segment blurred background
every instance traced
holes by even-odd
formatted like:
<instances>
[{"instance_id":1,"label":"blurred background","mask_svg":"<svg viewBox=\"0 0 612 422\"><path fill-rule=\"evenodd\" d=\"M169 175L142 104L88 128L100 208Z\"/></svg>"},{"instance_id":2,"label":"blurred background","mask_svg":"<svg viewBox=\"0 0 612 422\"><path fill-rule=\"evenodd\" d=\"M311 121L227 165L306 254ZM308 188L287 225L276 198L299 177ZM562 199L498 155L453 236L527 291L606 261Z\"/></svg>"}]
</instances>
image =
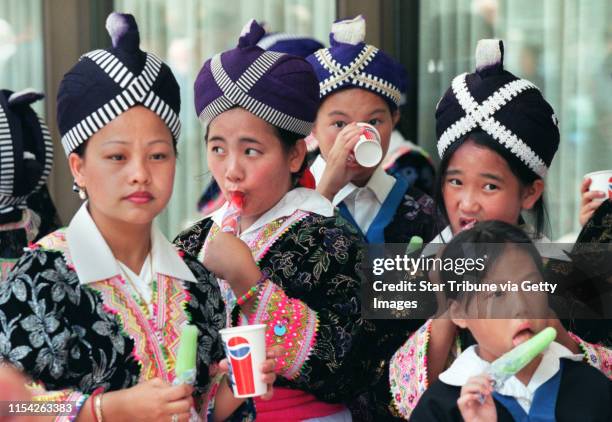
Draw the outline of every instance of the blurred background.
<instances>
[{"instance_id":1,"label":"blurred background","mask_svg":"<svg viewBox=\"0 0 612 422\"><path fill-rule=\"evenodd\" d=\"M330 25L336 19L363 14L367 20L367 41L390 53L405 65L409 75L408 100L402 111L400 129L404 136L425 148L436 161L434 118L435 105L456 74L474 71L474 47L480 38L502 38L505 42L505 65L508 70L535 83L553 106L560 121L561 145L547 179L547 199L553 240L578 230L579 185L584 173L612 168L612 2L604 0L113 0L0 0L0 87L16 91L28 87L44 91L48 98L35 106L49 124L56 144L54 168L50 178L50 189L63 222L67 224L80 202L71 189L72 181L60 143L55 121L55 99L59 82L64 74L85 51L111 46L104 25L106 17L113 10L135 14L140 28L142 49L156 53L171 66L181 87L183 129L179 146L179 159L174 194L168 208L157 222L170 239L189 223L198 218L196 203L210 176L207 171L203 135L193 108L192 84L203 62L216 52L233 47L244 23L252 17L265 23L268 30L312 36L327 45Z\"/></svg>"}]
</instances>

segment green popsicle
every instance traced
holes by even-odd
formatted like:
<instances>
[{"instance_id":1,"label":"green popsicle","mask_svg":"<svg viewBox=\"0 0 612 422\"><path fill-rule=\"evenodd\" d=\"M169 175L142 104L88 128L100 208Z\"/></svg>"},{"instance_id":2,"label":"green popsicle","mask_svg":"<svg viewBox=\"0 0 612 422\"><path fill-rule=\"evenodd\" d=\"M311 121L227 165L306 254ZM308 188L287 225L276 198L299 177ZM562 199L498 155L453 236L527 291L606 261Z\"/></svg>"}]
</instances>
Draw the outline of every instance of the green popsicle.
<instances>
[{"instance_id":1,"label":"green popsicle","mask_svg":"<svg viewBox=\"0 0 612 422\"><path fill-rule=\"evenodd\" d=\"M177 355L175 371L175 383L186 383L191 384L195 381L196 371L197 340L198 334L198 329L193 325L186 325L182 331Z\"/></svg>"},{"instance_id":2,"label":"green popsicle","mask_svg":"<svg viewBox=\"0 0 612 422\"><path fill-rule=\"evenodd\" d=\"M424 239L419 236L416 235L412 236L407 247L405 254L408 255L412 254L412 253L421 249L423 245L423 240Z\"/></svg>"},{"instance_id":3,"label":"green popsicle","mask_svg":"<svg viewBox=\"0 0 612 422\"><path fill-rule=\"evenodd\" d=\"M487 372L495 383L496 386L501 384L514 375L527 365L537 356L546 349L555 338L557 334L555 329L551 327L547 327L539 333L530 339L512 349L494 361L489 368Z\"/></svg>"}]
</instances>

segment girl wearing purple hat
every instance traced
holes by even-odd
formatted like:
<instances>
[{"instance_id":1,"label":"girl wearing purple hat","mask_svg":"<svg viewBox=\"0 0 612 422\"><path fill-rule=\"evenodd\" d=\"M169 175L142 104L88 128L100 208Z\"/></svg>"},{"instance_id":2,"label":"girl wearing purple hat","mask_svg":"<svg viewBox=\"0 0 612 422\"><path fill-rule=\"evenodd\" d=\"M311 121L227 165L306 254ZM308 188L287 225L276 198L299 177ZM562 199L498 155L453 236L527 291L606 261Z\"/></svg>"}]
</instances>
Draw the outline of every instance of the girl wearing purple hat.
<instances>
[{"instance_id":1,"label":"girl wearing purple hat","mask_svg":"<svg viewBox=\"0 0 612 422\"><path fill-rule=\"evenodd\" d=\"M138 29L133 16L112 13L106 21L113 43L112 49L87 52L62 80L58 96L58 122L64 147L79 195L85 201L68 226L41 239L18 261L6 282L0 284L0 360L21 369L37 383L35 400L55 402L50 409L61 414L57 420L101 421L188 421L196 408L206 414L211 374L223 355L219 330L224 327L224 308L218 286L196 259L180 254L153 224L153 220L165 207L172 192L180 124L178 117L180 108L178 85L170 69L154 55L140 50ZM176 380L175 368L180 334L188 323L198 328L196 372L192 384L172 385ZM215 397L220 409L213 415L223 419L222 409L242 404L223 389ZM273 361L269 358L262 369L265 382L274 381Z\"/></svg>"},{"instance_id":2,"label":"girl wearing purple hat","mask_svg":"<svg viewBox=\"0 0 612 422\"><path fill-rule=\"evenodd\" d=\"M503 43L499 40L480 40L476 52L476 73L455 76L451 86L438 103L436 113L436 129L441 160L436 197L436 205L449 224L425 250L425 255L435 253L439 244L449 242L455 235L474 226L478 221L497 220L516 225L521 225L530 237L537 242L547 241L543 234L545 212L543 203L544 179L559 144L559 132L554 111L534 84L526 80L518 78L503 68ZM449 318L428 319L395 354L390 363L390 381L395 407L403 417L409 417L416 404L428 385L437 379L455 351L457 328ZM588 343L566 330L557 318L547 321L558 330L557 341L575 353L584 353L584 359L611 377L612 352L603 346ZM534 213L535 228L525 225L521 213L530 211Z\"/></svg>"},{"instance_id":3,"label":"girl wearing purple hat","mask_svg":"<svg viewBox=\"0 0 612 422\"><path fill-rule=\"evenodd\" d=\"M266 341L268 345L282 345L286 352L277 362L278 379L271 402L255 401L258 421L291 420L345 421L351 418L344 404L366 386L378 369L373 354L374 326L361 318L360 288L363 278L360 268L364 255L363 244L354 227L335 215L333 205L316 191L297 185L304 179L306 147L304 139L311 131L319 101L318 83L310 65L303 58L260 49L256 45L265 32L254 20L247 24L236 48L216 55L206 61L195 82L196 111L204 126L208 166L228 203L180 235L174 242L188 253L196 255L219 281L228 312L228 323L234 325L263 323L267 325ZM233 194L243 197L243 206L236 236L222 231L223 219Z\"/></svg>"}]
</instances>

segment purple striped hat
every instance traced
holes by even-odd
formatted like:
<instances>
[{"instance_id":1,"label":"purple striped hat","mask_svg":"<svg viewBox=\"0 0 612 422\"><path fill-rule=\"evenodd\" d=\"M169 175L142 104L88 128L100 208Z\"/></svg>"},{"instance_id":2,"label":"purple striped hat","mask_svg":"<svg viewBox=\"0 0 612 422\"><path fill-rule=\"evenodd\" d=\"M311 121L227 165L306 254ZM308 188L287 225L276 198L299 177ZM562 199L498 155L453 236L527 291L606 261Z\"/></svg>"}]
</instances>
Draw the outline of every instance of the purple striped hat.
<instances>
[{"instance_id":1,"label":"purple striped hat","mask_svg":"<svg viewBox=\"0 0 612 422\"><path fill-rule=\"evenodd\" d=\"M245 25L236 48L217 54L205 62L196 79L194 86L195 110L206 130L215 117L234 107L241 107L267 122L275 126L306 137L311 131L319 103L318 82L310 64L300 57L272 51L265 51L257 45L266 32L254 19Z\"/></svg>"},{"instance_id":2,"label":"purple striped hat","mask_svg":"<svg viewBox=\"0 0 612 422\"><path fill-rule=\"evenodd\" d=\"M340 90L351 88L360 88L371 91L380 96L394 109L402 103L402 94L405 89L405 78L406 74L401 64L378 48L365 43L366 26L365 19L360 15L355 18L338 21L332 25L329 48L319 50L307 59L314 69L319 81L320 97L324 98Z\"/></svg>"},{"instance_id":3,"label":"purple striped hat","mask_svg":"<svg viewBox=\"0 0 612 422\"><path fill-rule=\"evenodd\" d=\"M134 17L129 14L110 13L105 25L112 39L112 48L105 50L95 50L84 54L69 72L65 74L60 84L57 101L57 119L63 146L67 156L108 123L133 106L142 105L157 114L168 127L175 141L179 138L181 125L179 120L180 104L180 93L178 84L169 67L153 54L144 52L139 47L140 40L138 28Z\"/></svg>"}]
</instances>

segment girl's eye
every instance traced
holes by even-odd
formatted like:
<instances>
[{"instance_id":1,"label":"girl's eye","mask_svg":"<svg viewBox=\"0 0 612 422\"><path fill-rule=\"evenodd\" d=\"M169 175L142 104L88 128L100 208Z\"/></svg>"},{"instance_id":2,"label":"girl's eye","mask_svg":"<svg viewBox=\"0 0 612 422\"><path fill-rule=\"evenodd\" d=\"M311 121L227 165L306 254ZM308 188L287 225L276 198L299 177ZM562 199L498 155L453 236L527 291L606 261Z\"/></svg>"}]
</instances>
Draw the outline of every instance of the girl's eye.
<instances>
[{"instance_id":1,"label":"girl's eye","mask_svg":"<svg viewBox=\"0 0 612 422\"><path fill-rule=\"evenodd\" d=\"M210 149L212 150L210 151L216 154L223 154L225 152L223 148L219 146L212 146Z\"/></svg>"},{"instance_id":2,"label":"girl's eye","mask_svg":"<svg viewBox=\"0 0 612 422\"><path fill-rule=\"evenodd\" d=\"M373 125L371 126L376 126L381 124L382 123L380 119L372 119L368 121L368 124Z\"/></svg>"},{"instance_id":3,"label":"girl's eye","mask_svg":"<svg viewBox=\"0 0 612 422\"><path fill-rule=\"evenodd\" d=\"M245 155L250 156L256 156L260 154L260 151L257 150L253 148L247 148L245 151Z\"/></svg>"},{"instance_id":4,"label":"girl's eye","mask_svg":"<svg viewBox=\"0 0 612 422\"><path fill-rule=\"evenodd\" d=\"M111 154L113 155L109 155L107 158L112 161L120 161L125 160L125 156L121 154Z\"/></svg>"},{"instance_id":5,"label":"girl's eye","mask_svg":"<svg viewBox=\"0 0 612 422\"><path fill-rule=\"evenodd\" d=\"M462 184L460 180L455 178L449 178L448 180L447 178L447 183L454 186L460 186Z\"/></svg>"},{"instance_id":6,"label":"girl's eye","mask_svg":"<svg viewBox=\"0 0 612 422\"><path fill-rule=\"evenodd\" d=\"M154 160L159 161L163 160L167 158L167 154L163 153L154 153L156 154L152 154L151 157Z\"/></svg>"},{"instance_id":7,"label":"girl's eye","mask_svg":"<svg viewBox=\"0 0 612 422\"><path fill-rule=\"evenodd\" d=\"M498 189L498 187L494 184L489 183L484 186L484 190L490 192L490 191L494 191Z\"/></svg>"},{"instance_id":8,"label":"girl's eye","mask_svg":"<svg viewBox=\"0 0 612 422\"><path fill-rule=\"evenodd\" d=\"M346 122L342 121L336 121L332 123L332 127L333 126L336 128L341 129L346 126Z\"/></svg>"}]
</instances>

